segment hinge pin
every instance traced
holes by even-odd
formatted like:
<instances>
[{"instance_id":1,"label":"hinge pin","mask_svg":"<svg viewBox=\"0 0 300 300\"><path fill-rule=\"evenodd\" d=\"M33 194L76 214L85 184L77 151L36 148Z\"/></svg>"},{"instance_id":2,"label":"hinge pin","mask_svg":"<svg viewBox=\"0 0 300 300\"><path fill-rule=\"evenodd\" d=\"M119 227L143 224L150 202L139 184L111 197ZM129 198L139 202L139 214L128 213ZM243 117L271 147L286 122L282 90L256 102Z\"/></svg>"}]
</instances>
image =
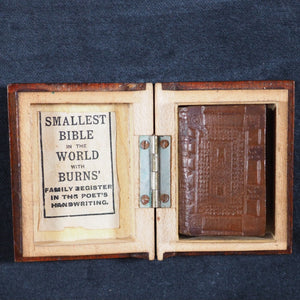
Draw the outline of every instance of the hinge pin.
<instances>
[{"instance_id":1,"label":"hinge pin","mask_svg":"<svg viewBox=\"0 0 300 300\"><path fill-rule=\"evenodd\" d=\"M155 135L151 136L139 136L140 158L140 200L139 198L140 207L147 208L163 208L170 207L170 152L171 136L158 136Z\"/></svg>"}]
</instances>

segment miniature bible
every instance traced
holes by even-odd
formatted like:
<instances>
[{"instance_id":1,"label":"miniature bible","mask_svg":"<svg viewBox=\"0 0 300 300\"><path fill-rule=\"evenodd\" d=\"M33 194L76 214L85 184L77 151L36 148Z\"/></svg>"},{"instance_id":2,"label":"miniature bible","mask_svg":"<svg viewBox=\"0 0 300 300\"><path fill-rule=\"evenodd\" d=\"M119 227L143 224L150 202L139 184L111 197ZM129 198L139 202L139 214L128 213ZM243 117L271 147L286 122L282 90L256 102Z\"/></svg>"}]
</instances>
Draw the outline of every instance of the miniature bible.
<instances>
[{"instance_id":1,"label":"miniature bible","mask_svg":"<svg viewBox=\"0 0 300 300\"><path fill-rule=\"evenodd\" d=\"M180 234L191 236L206 235L224 235L261 236L265 235L266 216L265 150L266 105L240 105L214 106L204 105L198 106L180 107L179 112L179 205L179 226Z\"/></svg>"}]
</instances>

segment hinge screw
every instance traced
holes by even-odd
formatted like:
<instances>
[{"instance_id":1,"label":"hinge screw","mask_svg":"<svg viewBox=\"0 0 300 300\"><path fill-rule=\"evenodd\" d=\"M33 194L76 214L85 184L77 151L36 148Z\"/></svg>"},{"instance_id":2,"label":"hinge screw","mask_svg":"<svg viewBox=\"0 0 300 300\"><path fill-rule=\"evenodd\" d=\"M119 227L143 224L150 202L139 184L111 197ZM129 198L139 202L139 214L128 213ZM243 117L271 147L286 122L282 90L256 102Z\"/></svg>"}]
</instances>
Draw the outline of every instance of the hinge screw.
<instances>
[{"instance_id":1,"label":"hinge screw","mask_svg":"<svg viewBox=\"0 0 300 300\"><path fill-rule=\"evenodd\" d=\"M144 149L148 149L150 145L149 141L145 140L143 140L140 144L141 148Z\"/></svg>"},{"instance_id":2,"label":"hinge screw","mask_svg":"<svg viewBox=\"0 0 300 300\"><path fill-rule=\"evenodd\" d=\"M147 205L148 204L150 199L149 196L146 195L142 195L141 200L141 201L143 205Z\"/></svg>"},{"instance_id":3,"label":"hinge screw","mask_svg":"<svg viewBox=\"0 0 300 300\"><path fill-rule=\"evenodd\" d=\"M165 203L169 201L169 195L167 194L162 194L160 197L161 202Z\"/></svg>"},{"instance_id":4,"label":"hinge screw","mask_svg":"<svg viewBox=\"0 0 300 300\"><path fill-rule=\"evenodd\" d=\"M160 146L164 149L168 147L169 145L169 141L165 140L161 140L160 142Z\"/></svg>"}]
</instances>

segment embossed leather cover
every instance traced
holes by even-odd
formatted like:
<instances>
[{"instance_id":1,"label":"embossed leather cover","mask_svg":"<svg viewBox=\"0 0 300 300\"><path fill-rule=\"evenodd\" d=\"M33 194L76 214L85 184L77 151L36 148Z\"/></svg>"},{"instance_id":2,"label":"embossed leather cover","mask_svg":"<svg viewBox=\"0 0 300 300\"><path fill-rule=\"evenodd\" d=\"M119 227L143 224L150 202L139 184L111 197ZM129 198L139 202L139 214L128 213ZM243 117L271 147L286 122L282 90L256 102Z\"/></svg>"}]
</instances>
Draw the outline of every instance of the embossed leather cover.
<instances>
[{"instance_id":1,"label":"embossed leather cover","mask_svg":"<svg viewBox=\"0 0 300 300\"><path fill-rule=\"evenodd\" d=\"M261 236L265 234L266 216L265 156L266 105L225 105L221 106L211 105L195 106L179 107L179 230L180 234L191 236L208 235L228 235L251 236Z\"/></svg>"}]
</instances>

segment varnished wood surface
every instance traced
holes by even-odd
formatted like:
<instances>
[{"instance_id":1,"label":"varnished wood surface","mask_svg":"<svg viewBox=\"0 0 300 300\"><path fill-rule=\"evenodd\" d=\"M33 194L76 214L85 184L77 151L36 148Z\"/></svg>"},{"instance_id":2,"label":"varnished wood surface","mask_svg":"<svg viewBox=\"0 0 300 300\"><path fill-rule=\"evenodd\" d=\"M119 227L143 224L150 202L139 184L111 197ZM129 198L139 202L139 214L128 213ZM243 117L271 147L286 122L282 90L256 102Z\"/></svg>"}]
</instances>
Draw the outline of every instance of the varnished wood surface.
<instances>
[{"instance_id":1,"label":"varnished wood surface","mask_svg":"<svg viewBox=\"0 0 300 300\"><path fill-rule=\"evenodd\" d=\"M294 86L294 81L285 80L271 81L235 81L229 82L231 81L225 82L227 81L221 82L176 82L162 83L162 89L165 90L222 90L226 90L249 89L284 89L293 90Z\"/></svg>"},{"instance_id":2,"label":"varnished wood surface","mask_svg":"<svg viewBox=\"0 0 300 300\"><path fill-rule=\"evenodd\" d=\"M164 253L163 258L168 258L176 256L189 256L210 255L269 255L286 254L290 254L292 253L291 248L289 248L285 250L274 250L254 251L227 251L215 252L211 251L209 252L205 251L203 252L199 251L191 252L168 252Z\"/></svg>"},{"instance_id":3,"label":"varnished wood surface","mask_svg":"<svg viewBox=\"0 0 300 300\"><path fill-rule=\"evenodd\" d=\"M126 254L119 253L121 254L117 254L97 255L92 255L72 256L55 256L35 257L28 257L18 256L18 258L15 254L15 261L18 262L28 262L43 261L47 261L68 260L80 260L97 259L101 259L122 258L134 258L145 259L149 259L149 257L148 253L124 253Z\"/></svg>"},{"instance_id":4,"label":"varnished wood surface","mask_svg":"<svg viewBox=\"0 0 300 300\"><path fill-rule=\"evenodd\" d=\"M8 93L10 94L16 92L31 92L29 91L39 92L43 91L48 92L65 92L88 91L140 91L146 89L146 83L63 83L59 84L55 83L16 83L8 85Z\"/></svg>"}]
</instances>

